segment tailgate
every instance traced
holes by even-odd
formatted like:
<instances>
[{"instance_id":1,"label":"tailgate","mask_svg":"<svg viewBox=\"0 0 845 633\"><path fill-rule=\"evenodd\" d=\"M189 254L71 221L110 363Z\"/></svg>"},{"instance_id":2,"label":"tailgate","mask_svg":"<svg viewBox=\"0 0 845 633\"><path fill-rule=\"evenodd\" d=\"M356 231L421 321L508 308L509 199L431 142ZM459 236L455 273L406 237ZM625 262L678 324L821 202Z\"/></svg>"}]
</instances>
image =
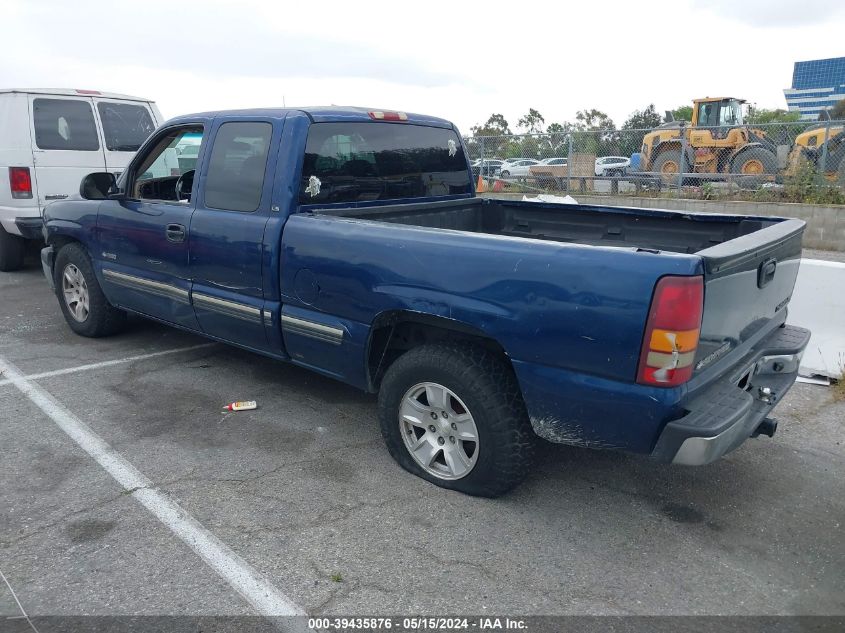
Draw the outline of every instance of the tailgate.
<instances>
[{"instance_id":1,"label":"tailgate","mask_svg":"<svg viewBox=\"0 0 845 633\"><path fill-rule=\"evenodd\" d=\"M801 241L805 226L804 221L789 219L698 252L704 261L705 275L704 309L699 346L695 358L695 375L717 365L723 367L730 364L715 362L728 356L735 356L737 360L760 338L785 321L787 305L791 297L796 279L801 255Z\"/></svg>"}]
</instances>

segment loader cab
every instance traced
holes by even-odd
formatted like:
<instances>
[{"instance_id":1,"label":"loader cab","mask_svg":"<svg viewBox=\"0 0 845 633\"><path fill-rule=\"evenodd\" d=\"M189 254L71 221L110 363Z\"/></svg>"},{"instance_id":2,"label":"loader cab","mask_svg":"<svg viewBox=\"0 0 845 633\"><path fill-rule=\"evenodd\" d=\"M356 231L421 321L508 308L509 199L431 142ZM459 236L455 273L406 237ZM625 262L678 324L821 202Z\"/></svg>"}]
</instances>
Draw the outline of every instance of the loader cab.
<instances>
[{"instance_id":1,"label":"loader cab","mask_svg":"<svg viewBox=\"0 0 845 633\"><path fill-rule=\"evenodd\" d=\"M694 127L731 128L743 125L743 107L745 100L730 98L707 98L694 101L694 105L691 124Z\"/></svg>"}]
</instances>

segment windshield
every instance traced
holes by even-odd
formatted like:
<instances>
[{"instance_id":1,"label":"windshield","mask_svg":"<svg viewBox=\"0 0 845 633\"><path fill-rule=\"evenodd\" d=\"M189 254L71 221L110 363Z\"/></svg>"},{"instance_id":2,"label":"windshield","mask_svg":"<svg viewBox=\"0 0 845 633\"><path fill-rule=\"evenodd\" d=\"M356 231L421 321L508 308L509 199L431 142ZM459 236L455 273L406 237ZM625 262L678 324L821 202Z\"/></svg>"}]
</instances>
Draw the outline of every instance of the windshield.
<instances>
[{"instance_id":1,"label":"windshield","mask_svg":"<svg viewBox=\"0 0 845 633\"><path fill-rule=\"evenodd\" d=\"M311 125L307 141L300 187L300 204L351 202L472 193L472 187L461 140L453 130L416 125L362 122L358 123L318 123Z\"/></svg>"}]
</instances>

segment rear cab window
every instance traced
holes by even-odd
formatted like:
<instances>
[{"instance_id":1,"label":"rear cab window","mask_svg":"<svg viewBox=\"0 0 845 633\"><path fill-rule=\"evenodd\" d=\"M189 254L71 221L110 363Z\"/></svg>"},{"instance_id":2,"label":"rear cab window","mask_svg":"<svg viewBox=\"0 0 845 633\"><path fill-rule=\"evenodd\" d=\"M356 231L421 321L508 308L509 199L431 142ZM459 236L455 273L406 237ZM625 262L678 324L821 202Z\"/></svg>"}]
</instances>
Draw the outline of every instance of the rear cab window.
<instances>
[{"instance_id":1,"label":"rear cab window","mask_svg":"<svg viewBox=\"0 0 845 633\"><path fill-rule=\"evenodd\" d=\"M299 204L344 203L463 194L473 191L461 140L454 130L405 123L361 122L354 123L333 122L311 124L307 140L299 196Z\"/></svg>"},{"instance_id":2,"label":"rear cab window","mask_svg":"<svg viewBox=\"0 0 845 633\"><path fill-rule=\"evenodd\" d=\"M155 125L146 106L138 104L99 101L96 106L102 123L106 149L110 151L117 151L136 152L155 129Z\"/></svg>"},{"instance_id":3,"label":"rear cab window","mask_svg":"<svg viewBox=\"0 0 845 633\"><path fill-rule=\"evenodd\" d=\"M43 150L98 151L100 147L93 111L89 101L79 99L65 99L37 98L33 101L33 118L36 146Z\"/></svg>"}]
</instances>

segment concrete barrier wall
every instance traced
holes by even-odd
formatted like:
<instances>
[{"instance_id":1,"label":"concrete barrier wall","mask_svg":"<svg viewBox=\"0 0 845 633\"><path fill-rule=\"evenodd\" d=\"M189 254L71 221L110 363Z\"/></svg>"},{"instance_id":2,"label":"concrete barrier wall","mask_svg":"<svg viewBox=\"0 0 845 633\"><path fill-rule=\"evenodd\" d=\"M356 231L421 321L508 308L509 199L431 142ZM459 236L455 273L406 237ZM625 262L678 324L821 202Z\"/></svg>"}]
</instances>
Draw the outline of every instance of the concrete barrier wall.
<instances>
[{"instance_id":1,"label":"concrete barrier wall","mask_svg":"<svg viewBox=\"0 0 845 633\"><path fill-rule=\"evenodd\" d=\"M594 195L573 193L573 197L581 204L665 209L692 212L737 214L742 215L775 216L797 218L807 222L807 228L802 242L805 248L839 251L845 253L845 206L826 206L785 203L711 201L684 199ZM490 194L490 197L521 199L524 194ZM535 194L527 194L531 198Z\"/></svg>"},{"instance_id":2,"label":"concrete barrier wall","mask_svg":"<svg viewBox=\"0 0 845 633\"><path fill-rule=\"evenodd\" d=\"M794 291L789 305L788 322L797 325L808 328L813 332L801 364L804 374L819 374L835 378L842 378L842 373L845 366L845 264L811 259L802 259Z\"/></svg>"}]
</instances>

